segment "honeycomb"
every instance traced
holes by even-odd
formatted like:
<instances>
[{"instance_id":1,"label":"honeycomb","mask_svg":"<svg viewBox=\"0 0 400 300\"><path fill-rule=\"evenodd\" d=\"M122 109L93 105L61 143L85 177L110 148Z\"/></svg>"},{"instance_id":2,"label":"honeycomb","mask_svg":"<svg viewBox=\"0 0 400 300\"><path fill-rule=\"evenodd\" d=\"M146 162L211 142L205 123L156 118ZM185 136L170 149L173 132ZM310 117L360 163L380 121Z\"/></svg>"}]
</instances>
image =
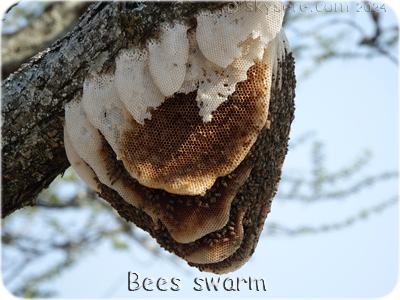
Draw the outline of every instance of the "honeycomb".
<instances>
[{"instance_id":1,"label":"honeycomb","mask_svg":"<svg viewBox=\"0 0 400 300\"><path fill-rule=\"evenodd\" d=\"M147 51L140 51L136 49L136 51L122 51L116 62L115 80L117 92L121 101L132 116L139 124L143 125L145 119L151 119L151 115L147 108L157 108L164 100L164 96L156 86L152 79L148 65L147 66L148 55Z\"/></svg>"},{"instance_id":2,"label":"honeycomb","mask_svg":"<svg viewBox=\"0 0 400 300\"><path fill-rule=\"evenodd\" d=\"M178 194L185 193L193 195L202 194L214 184L216 178L231 173L244 158L257 137L257 131L261 129L266 121L268 107L264 100L267 94L267 89L263 83L266 79L267 67L263 62L257 62L248 72L248 80L238 83L235 93L219 106L213 114L213 118L211 122L204 123L199 114L200 109L196 102L197 90L186 94L178 93L164 101L156 110L152 111L152 119L144 121L143 127L132 118L129 119L131 130L126 130L120 138L121 148L121 156L125 158L124 164L131 173L141 174L142 183L148 187L159 188Z\"/></svg>"},{"instance_id":3,"label":"honeycomb","mask_svg":"<svg viewBox=\"0 0 400 300\"><path fill-rule=\"evenodd\" d=\"M171 26L164 24L160 25L163 32L160 43L152 42L148 45L149 51L149 59L148 64L151 75L155 83L163 95L168 96L172 96L181 86L184 80L186 72L186 64L188 57L189 42L186 33L188 27L183 24L178 23Z\"/></svg>"},{"instance_id":4,"label":"honeycomb","mask_svg":"<svg viewBox=\"0 0 400 300\"><path fill-rule=\"evenodd\" d=\"M278 185L294 110L294 61L285 35L281 27L283 14L277 11L266 17L259 14L255 17L242 11L235 15L223 11L211 12L199 12L196 25L174 24L162 24L160 41L150 41L146 47L122 50L116 61L115 74L102 74L88 77L85 82L83 92L65 107L65 145L68 158L80 177L114 207L122 217L150 233L162 247L180 257L201 270L217 273L231 272L241 267L252 255ZM221 37L219 47L215 46L216 38L210 33L237 32L237 36Z\"/></svg>"},{"instance_id":5,"label":"honeycomb","mask_svg":"<svg viewBox=\"0 0 400 300\"><path fill-rule=\"evenodd\" d=\"M140 166L154 165L153 174L159 173L164 169L178 172L183 180L193 174L200 178L206 178L213 169L219 170L224 165L242 161L257 136L254 132L265 124L265 119L259 124L255 124L254 115L260 112L268 112L267 108L256 100L265 96L266 90L263 84L265 79L266 65L260 62L249 69L247 80L239 83L234 94L213 113L213 122L203 123L198 113L199 109L196 104L196 92L185 94L178 94L166 100L152 115L152 120L146 120L143 126L131 119L133 130L127 130L119 137L122 141L123 155L129 159L136 156ZM151 200L145 200L135 188L136 184L120 161L109 162L109 158L113 151L111 147L108 154L92 155L102 151L106 139L91 123L83 108L83 100L77 99L68 105L66 112L66 131L72 138L73 144L77 145L76 151L93 169L102 183L116 190L129 203L146 211L156 223L158 218L167 226L176 241L185 243L193 241L211 232L222 228L227 222L230 203L234 195L234 188L228 183L224 182L230 189L229 194L222 190L224 201L205 200L187 215L185 221L179 216L180 208L167 214L166 207L160 207L161 211L153 211ZM176 162L174 171L170 154L178 153L182 151L180 161ZM201 210L211 211L216 218L203 220ZM101 82L112 83L112 79L108 76L101 78ZM186 195L173 195L182 199L182 203L188 203ZM120 173L124 174L124 180L120 180ZM107 174L114 174L115 179ZM249 132L254 135L248 138ZM195 169L199 165L204 167ZM211 173L211 177L218 177ZM117 164L118 168L113 167Z\"/></svg>"},{"instance_id":6,"label":"honeycomb","mask_svg":"<svg viewBox=\"0 0 400 300\"><path fill-rule=\"evenodd\" d=\"M64 145L67 156L72 166L80 178L88 185L97 192L101 192L97 187L98 185L95 179L96 176L91 167L85 163L76 151L72 144L66 129L64 132Z\"/></svg>"},{"instance_id":7,"label":"honeycomb","mask_svg":"<svg viewBox=\"0 0 400 300\"><path fill-rule=\"evenodd\" d=\"M217 209L209 204L224 202L222 190L234 183L236 188L235 194L230 203L230 209L227 213L227 221L221 229L213 231L190 243L179 243L172 235L175 231L171 231L161 220L156 222L140 208L135 207L127 203L117 192L98 181L98 187L100 196L108 201L112 206L125 220L135 223L139 227L148 232L165 250L175 254L188 262L192 266L202 271L218 274L225 274L237 270L247 262L254 252L266 218L268 214L279 183L283 162L286 155L291 122L294 118L294 91L296 82L294 72L294 60L292 54L288 53L278 64L278 77L282 79L280 86L276 76L272 84L271 101L269 112L270 127L263 126L256 141L245 158L233 173L219 178L205 196L187 196L185 200L182 195L171 194L162 190L152 189L139 185L144 199L155 204L158 209L164 208L165 216L175 221L181 213L186 216L198 215L200 220L208 219L214 216ZM117 164L115 172L122 169L122 163L117 161L115 154L108 144L104 142L107 149L104 156L109 158ZM196 223L193 227L186 228L183 232L188 233L201 224ZM241 180L237 181L238 175L242 176Z\"/></svg>"}]
</instances>

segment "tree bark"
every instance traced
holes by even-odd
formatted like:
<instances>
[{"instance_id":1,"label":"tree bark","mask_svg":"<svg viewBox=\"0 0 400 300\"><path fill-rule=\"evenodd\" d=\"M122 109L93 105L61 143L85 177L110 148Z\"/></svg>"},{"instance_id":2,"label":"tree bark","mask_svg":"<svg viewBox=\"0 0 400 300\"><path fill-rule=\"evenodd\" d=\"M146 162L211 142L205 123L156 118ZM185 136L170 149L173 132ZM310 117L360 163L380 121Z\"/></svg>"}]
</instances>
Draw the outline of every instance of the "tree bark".
<instances>
[{"instance_id":1,"label":"tree bark","mask_svg":"<svg viewBox=\"0 0 400 300\"><path fill-rule=\"evenodd\" d=\"M157 29L160 23L177 21L192 22L195 14L201 9L215 10L222 7L223 3L142 3L100 2L91 6L81 18L77 26L63 38L54 43L51 48L38 54L29 62L2 82L2 217L5 217L21 207L35 204L35 200L39 193L51 183L57 175L65 171L69 165L63 145L63 128L64 106L81 92L85 78L89 74L101 72L114 72L115 66L114 60L119 50L131 46L143 46L150 39L157 38Z\"/></svg>"},{"instance_id":2,"label":"tree bark","mask_svg":"<svg viewBox=\"0 0 400 300\"><path fill-rule=\"evenodd\" d=\"M52 45L54 41L63 37L71 30L75 27L78 22L79 18L87 9L91 3L87 2L76 2L66 1L64 2L54 2L48 5L40 17L32 21L25 27L17 32L6 34L2 34L2 45L1 49L2 57L2 79L6 78L20 67L22 63L30 62L30 58L39 52L43 51Z\"/></svg>"}]
</instances>

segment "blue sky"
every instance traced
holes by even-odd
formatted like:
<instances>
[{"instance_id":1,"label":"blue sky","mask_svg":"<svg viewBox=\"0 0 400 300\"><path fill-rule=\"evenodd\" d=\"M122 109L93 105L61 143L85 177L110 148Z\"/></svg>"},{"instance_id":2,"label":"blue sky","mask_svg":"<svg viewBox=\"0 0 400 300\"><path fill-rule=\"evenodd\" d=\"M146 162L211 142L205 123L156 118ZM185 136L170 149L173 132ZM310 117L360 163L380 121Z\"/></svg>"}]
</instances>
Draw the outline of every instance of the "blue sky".
<instances>
[{"instance_id":1,"label":"blue sky","mask_svg":"<svg viewBox=\"0 0 400 300\"><path fill-rule=\"evenodd\" d=\"M214 277L208 273L201 273L181 262L179 268L168 262L160 260L138 248L127 251L114 251L106 242L84 258L73 268L51 283L51 287L58 289L60 298L279 298L370 298L383 297L392 291L398 281L399 261L399 208L397 204L379 213L375 214L344 229L292 237L285 235L261 238L255 253L249 262L235 273L221 276L222 280L228 277L265 277L269 289L265 292L250 291L243 287L240 292L212 291L197 292L193 290L195 277ZM371 161L359 177L398 170L399 122L398 67L385 57L367 59L333 60L324 64L307 78L299 78L296 93L296 117L292 125L292 141L306 132L314 132L315 138L323 142L327 168L331 170L338 170L361 156L364 150L369 149L373 155ZM351 196L342 201L329 201L313 204L275 199L266 223L275 222L294 228L305 225L318 226L342 221L366 209L398 195L398 180L390 180ZM142 278L180 277L182 289L178 292L140 291L132 292L127 291L127 271L137 271ZM289 152L285 162L283 174L296 174L309 168L311 142L307 142L301 147ZM296 61L296 74L302 74L311 64L306 59ZM356 13L353 11L345 16L362 23L366 20L368 14ZM388 24L398 24L395 14L389 8L384 19ZM287 30L288 40L294 44L296 39L303 38ZM350 34L347 38L350 46L355 43Z\"/></svg>"}]
</instances>

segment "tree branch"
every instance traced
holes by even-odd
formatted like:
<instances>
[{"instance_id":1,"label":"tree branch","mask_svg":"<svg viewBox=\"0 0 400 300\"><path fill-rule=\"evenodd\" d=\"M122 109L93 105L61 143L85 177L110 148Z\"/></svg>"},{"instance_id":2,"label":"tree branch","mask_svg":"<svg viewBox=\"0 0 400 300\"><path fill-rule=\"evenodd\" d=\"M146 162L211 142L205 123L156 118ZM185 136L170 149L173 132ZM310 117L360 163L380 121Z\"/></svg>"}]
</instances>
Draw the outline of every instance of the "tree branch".
<instances>
[{"instance_id":1,"label":"tree branch","mask_svg":"<svg viewBox=\"0 0 400 300\"><path fill-rule=\"evenodd\" d=\"M22 63L28 63L30 58L39 52L43 51L52 45L54 41L63 37L71 30L73 29L78 22L79 17L85 12L91 3L87 2L67 2L52 3L48 6L39 18L34 20L24 28L14 33L6 34L2 34L2 78L5 78L18 69Z\"/></svg>"},{"instance_id":2,"label":"tree branch","mask_svg":"<svg viewBox=\"0 0 400 300\"><path fill-rule=\"evenodd\" d=\"M2 0L0 3L0 17L5 14L9 12L11 9L12 8L22 1L23 0Z\"/></svg>"},{"instance_id":3,"label":"tree branch","mask_svg":"<svg viewBox=\"0 0 400 300\"><path fill-rule=\"evenodd\" d=\"M131 45L142 46L148 39L157 37L157 28L161 22L188 21L201 9L215 10L222 7L223 3L178 3L100 2L93 5L81 18L77 26L63 38L54 43L52 47L35 56L31 62L22 66L19 70L2 82L2 201L2 218L25 205L34 205L34 200L42 189L47 188L54 178L69 166L63 146L63 127L64 105L81 92L85 77L96 70L104 72L113 72L115 65L114 61L118 51Z\"/></svg>"},{"instance_id":4,"label":"tree branch","mask_svg":"<svg viewBox=\"0 0 400 300\"><path fill-rule=\"evenodd\" d=\"M358 24L352 20L347 19L343 18L335 18L317 25L314 29L306 31L299 30L298 28L293 27L292 30L299 34L307 36L317 36L319 31L328 27L335 26L340 23L345 24L351 27L360 33L362 39L359 43L360 46L366 46L376 50L383 55L389 58L393 63L398 64L398 59L391 53L382 46L379 42L379 38L381 37L382 33L387 32L392 30L396 30L396 28L388 28L382 29L378 23L374 20L375 28L375 32L374 36L368 35L364 29ZM336 57L354 57L357 55L351 55L354 53L335 53Z\"/></svg>"},{"instance_id":5,"label":"tree branch","mask_svg":"<svg viewBox=\"0 0 400 300\"><path fill-rule=\"evenodd\" d=\"M110 30L115 32L119 25L112 17L106 17L106 9L109 5L105 3L99 3L93 7L82 19L76 28L61 40L57 41L50 49L37 55L30 63L25 65L2 83L2 116L3 120L2 129L2 168L3 172L2 199L2 217L6 216L24 205L33 205L33 201L41 190L49 185L57 175L65 170L69 164L63 148L63 130L62 121L64 104L73 98L81 88L90 62L103 49L119 44L115 34L110 39L105 39L106 31L99 30L103 24ZM90 19L97 16L97 20L89 22ZM93 43L94 39L105 42Z\"/></svg>"},{"instance_id":6,"label":"tree branch","mask_svg":"<svg viewBox=\"0 0 400 300\"><path fill-rule=\"evenodd\" d=\"M381 33L382 32L380 26L379 22L380 18L380 14L373 9L369 9L371 10L369 12L375 26L375 34L371 39L371 40L373 43L377 40ZM369 7L373 7L370 3L369 1L364 1L365 5L369 4Z\"/></svg>"}]
</instances>

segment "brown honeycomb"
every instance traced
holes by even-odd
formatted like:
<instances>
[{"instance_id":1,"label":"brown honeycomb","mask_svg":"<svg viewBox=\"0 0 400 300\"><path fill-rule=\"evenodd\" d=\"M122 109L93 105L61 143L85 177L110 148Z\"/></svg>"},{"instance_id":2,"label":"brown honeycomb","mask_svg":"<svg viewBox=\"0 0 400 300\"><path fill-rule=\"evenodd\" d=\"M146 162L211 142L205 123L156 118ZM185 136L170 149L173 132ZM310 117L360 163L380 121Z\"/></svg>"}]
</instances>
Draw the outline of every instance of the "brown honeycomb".
<instances>
[{"instance_id":1,"label":"brown honeycomb","mask_svg":"<svg viewBox=\"0 0 400 300\"><path fill-rule=\"evenodd\" d=\"M192 196L172 194L160 189L151 189L139 184L126 170L122 162L117 160L115 153L107 142L103 136L103 148L100 150L99 157L105 160L107 164L107 171L113 183L121 181L124 186L128 187L137 198L137 202L140 203L139 208L141 209L154 220L160 219L161 223L168 231L175 240L182 243L188 243L202 237L208 233L221 229L228 222L231 203L239 188L246 180L250 172L249 166L245 164L237 168L236 172L225 179L219 179L213 187L203 196ZM203 217L207 214L208 218Z\"/></svg>"},{"instance_id":2,"label":"brown honeycomb","mask_svg":"<svg viewBox=\"0 0 400 300\"><path fill-rule=\"evenodd\" d=\"M240 163L246 155L258 136L258 131L265 125L268 108L268 100L266 80L268 66L262 62L256 62L247 72L248 79L237 84L235 92L213 112L211 122L204 123L199 113L200 109L197 105L196 99L197 91L186 94L176 94L151 112L151 120L144 120L144 127L131 118L130 122L134 130L123 132L122 145L125 167L132 173L137 173L146 178L146 186L160 188L179 195L180 186L185 186L184 191L188 190L187 186L197 187L193 190L205 190L213 185L217 177L224 176L232 172Z\"/></svg>"}]
</instances>

